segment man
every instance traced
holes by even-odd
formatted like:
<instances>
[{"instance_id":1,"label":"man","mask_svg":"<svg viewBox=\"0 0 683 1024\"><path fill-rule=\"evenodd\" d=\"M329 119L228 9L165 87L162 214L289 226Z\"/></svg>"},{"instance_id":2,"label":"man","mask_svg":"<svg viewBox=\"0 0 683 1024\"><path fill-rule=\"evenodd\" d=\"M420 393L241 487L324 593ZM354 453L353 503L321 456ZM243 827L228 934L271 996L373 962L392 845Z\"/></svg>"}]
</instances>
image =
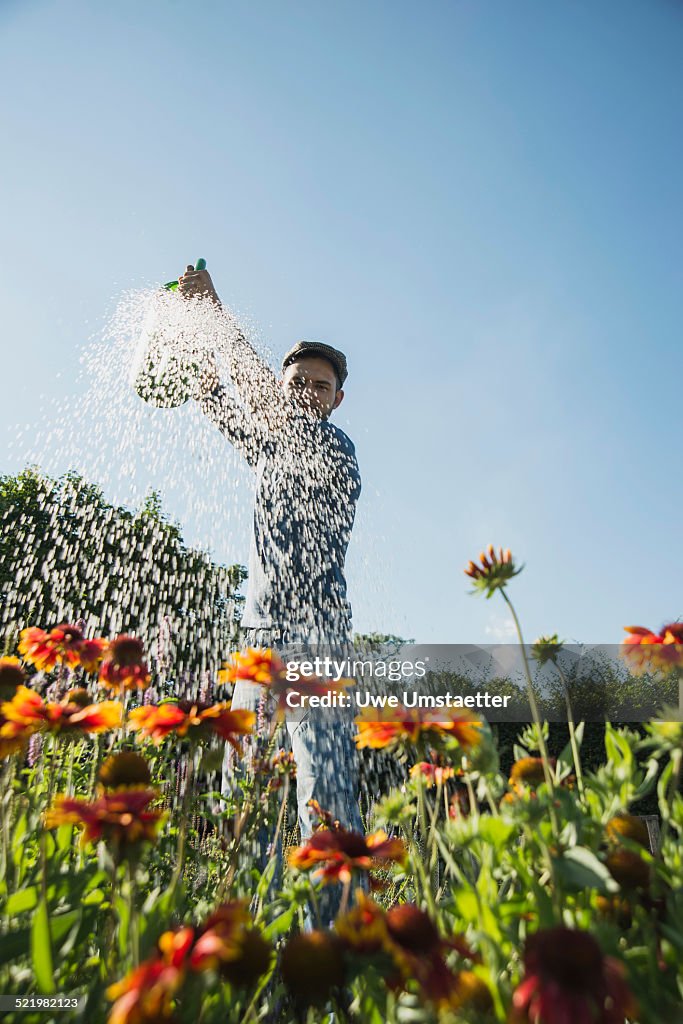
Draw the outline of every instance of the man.
<instances>
[{"instance_id":1,"label":"man","mask_svg":"<svg viewBox=\"0 0 683 1024\"><path fill-rule=\"evenodd\" d=\"M280 382L238 329L233 329L229 341L230 375L238 396L231 396L219 382L214 364L202 377L200 404L205 413L244 456L256 475L256 491L249 561L248 587L242 621L245 645L256 647L323 645L325 653L351 653L351 609L347 598L344 564L361 485L354 446L346 434L328 420L343 400L347 368L345 354L321 342L300 342L285 355ZM297 768L297 799L299 824L303 841L311 834L314 822L309 802L312 798L347 827L362 831L357 798L357 776L353 744L347 723L339 723L330 711L309 712L287 724ZM179 292L186 297L204 297L221 305L209 274L189 267L179 278ZM246 682L236 683L232 706L257 710L263 695L261 688ZM232 767L227 751L223 775L224 792L230 788Z\"/></svg>"}]
</instances>

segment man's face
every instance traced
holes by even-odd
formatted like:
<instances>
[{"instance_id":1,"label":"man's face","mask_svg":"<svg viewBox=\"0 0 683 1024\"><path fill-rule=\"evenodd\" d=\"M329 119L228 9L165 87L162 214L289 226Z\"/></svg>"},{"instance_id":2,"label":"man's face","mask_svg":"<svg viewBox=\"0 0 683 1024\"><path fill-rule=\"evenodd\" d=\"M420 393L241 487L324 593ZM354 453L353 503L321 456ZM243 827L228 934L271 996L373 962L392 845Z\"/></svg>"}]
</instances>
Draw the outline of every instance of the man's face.
<instances>
[{"instance_id":1,"label":"man's face","mask_svg":"<svg viewBox=\"0 0 683 1024\"><path fill-rule=\"evenodd\" d=\"M338 407L344 396L343 390L338 388L335 370L329 360L313 355L307 355L296 360L287 366L283 375L283 386L286 396L306 411L322 419L327 419L332 411Z\"/></svg>"}]
</instances>

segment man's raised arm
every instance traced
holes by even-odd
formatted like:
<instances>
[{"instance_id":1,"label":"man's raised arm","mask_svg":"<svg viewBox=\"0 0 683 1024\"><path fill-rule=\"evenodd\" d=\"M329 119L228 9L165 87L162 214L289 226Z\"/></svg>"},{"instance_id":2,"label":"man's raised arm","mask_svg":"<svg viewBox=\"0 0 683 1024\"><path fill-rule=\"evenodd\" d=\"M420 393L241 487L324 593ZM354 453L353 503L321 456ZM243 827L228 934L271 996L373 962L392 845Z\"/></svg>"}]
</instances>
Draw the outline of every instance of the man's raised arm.
<instances>
[{"instance_id":1,"label":"man's raised arm","mask_svg":"<svg viewBox=\"0 0 683 1024\"><path fill-rule=\"evenodd\" d=\"M229 346L230 358L230 376L244 404L254 417L270 431L281 428L291 412L291 408L273 371L252 346L234 321L225 327L230 330ZM222 307L209 273L205 270L197 271L189 264L184 274L179 276L178 290L184 297L201 297L210 299L218 308ZM212 389L205 383L203 391L206 396ZM219 384L216 376L213 387Z\"/></svg>"}]
</instances>

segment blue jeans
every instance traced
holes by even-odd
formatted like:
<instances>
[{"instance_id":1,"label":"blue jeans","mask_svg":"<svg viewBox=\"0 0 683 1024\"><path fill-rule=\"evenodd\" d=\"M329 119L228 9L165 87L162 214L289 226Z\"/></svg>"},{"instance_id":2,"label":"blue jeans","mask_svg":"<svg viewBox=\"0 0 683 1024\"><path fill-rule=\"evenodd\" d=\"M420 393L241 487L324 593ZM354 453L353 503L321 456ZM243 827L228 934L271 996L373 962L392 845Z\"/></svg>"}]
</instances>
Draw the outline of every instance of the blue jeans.
<instances>
[{"instance_id":1,"label":"blue jeans","mask_svg":"<svg viewBox=\"0 0 683 1024\"><path fill-rule=\"evenodd\" d=\"M358 772L352 716L337 710L323 709L309 709L289 716L286 721L288 739L296 764L296 785L298 820L302 843L312 835L316 819L308 803L313 799L345 828L363 833L358 798ZM309 637L300 633L269 630L245 630L243 647L276 647L284 660L305 658ZM247 681L238 681L235 685L232 701L232 708L246 708L268 716L272 711L266 702L267 692L265 688ZM336 914L341 894L340 885L328 886L320 900L320 910L324 925ZM226 796L232 788L235 763L230 746L226 745L223 767L222 791ZM333 647L339 657L350 656L349 642ZM264 860L269 837L261 838L261 854Z\"/></svg>"}]
</instances>

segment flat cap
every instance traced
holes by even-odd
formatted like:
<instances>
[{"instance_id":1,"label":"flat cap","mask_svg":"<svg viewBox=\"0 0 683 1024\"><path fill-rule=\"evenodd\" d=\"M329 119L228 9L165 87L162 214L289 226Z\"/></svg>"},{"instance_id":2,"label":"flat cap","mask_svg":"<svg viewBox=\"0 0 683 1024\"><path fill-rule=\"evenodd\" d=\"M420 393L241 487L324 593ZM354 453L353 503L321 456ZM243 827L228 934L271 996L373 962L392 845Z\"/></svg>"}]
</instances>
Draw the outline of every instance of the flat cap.
<instances>
[{"instance_id":1,"label":"flat cap","mask_svg":"<svg viewBox=\"0 0 683 1024\"><path fill-rule=\"evenodd\" d=\"M309 355L316 355L326 359L333 365L339 379L340 385L343 385L348 375L346 356L340 351L324 343L315 341L299 341L285 355L282 362L282 371L298 358Z\"/></svg>"}]
</instances>

